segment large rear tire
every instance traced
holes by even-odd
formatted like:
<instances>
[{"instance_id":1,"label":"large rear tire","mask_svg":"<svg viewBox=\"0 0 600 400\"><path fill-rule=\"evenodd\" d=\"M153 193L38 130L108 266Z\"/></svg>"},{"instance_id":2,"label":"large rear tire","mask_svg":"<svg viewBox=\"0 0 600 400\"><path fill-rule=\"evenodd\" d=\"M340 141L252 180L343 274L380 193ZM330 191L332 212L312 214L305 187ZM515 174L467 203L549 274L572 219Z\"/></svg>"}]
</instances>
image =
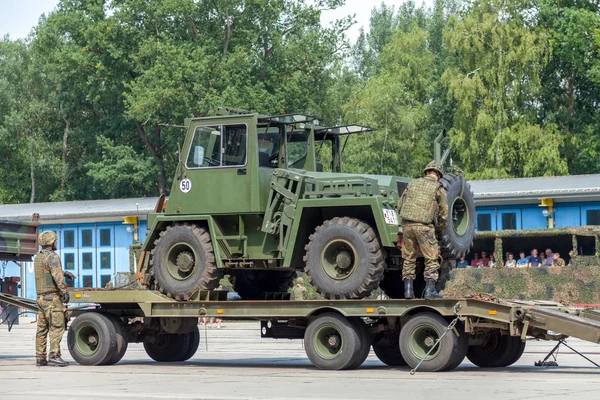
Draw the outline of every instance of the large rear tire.
<instances>
[{"instance_id":1,"label":"large rear tire","mask_svg":"<svg viewBox=\"0 0 600 400\"><path fill-rule=\"evenodd\" d=\"M208 231L194 224L183 223L169 226L159 234L159 238L154 242L155 246L151 253L152 257L150 262L155 280L160 291L177 300L187 300L199 290L212 290L218 286L221 274L217 268L211 240Z\"/></svg>"},{"instance_id":2,"label":"large rear tire","mask_svg":"<svg viewBox=\"0 0 600 400\"><path fill-rule=\"evenodd\" d=\"M480 346L470 346L467 353L467 358L474 364L483 368L500 368L510 366L520 359L525 349L525 342L521 341L520 337L515 337L507 335L502 335L501 332L495 332L487 335L485 343Z\"/></svg>"},{"instance_id":3,"label":"large rear tire","mask_svg":"<svg viewBox=\"0 0 600 400\"><path fill-rule=\"evenodd\" d=\"M475 233L476 215L474 197L470 185L463 176L452 174L445 174L439 181L447 193L448 205L448 221L446 229L440 233L440 240L439 242L442 258L447 259L457 259L468 254L473 244L475 237Z\"/></svg>"},{"instance_id":4,"label":"large rear tire","mask_svg":"<svg viewBox=\"0 0 600 400\"><path fill-rule=\"evenodd\" d=\"M348 217L336 218L323 222L310 237L306 247L305 268L309 281L314 287L316 291L328 299L359 299L367 296L377 287L383 276L384 266L384 258L380 243L376 233L369 225L357 219Z\"/></svg>"},{"instance_id":5,"label":"large rear tire","mask_svg":"<svg viewBox=\"0 0 600 400\"><path fill-rule=\"evenodd\" d=\"M187 349L179 360L180 361L186 361L195 355L198 349L200 341L200 335L199 330L197 325L191 332L186 333L189 337L189 343Z\"/></svg>"},{"instance_id":6,"label":"large rear tire","mask_svg":"<svg viewBox=\"0 0 600 400\"><path fill-rule=\"evenodd\" d=\"M260 270L256 271L250 270L233 270L229 275L234 279L233 288L239 295L242 299L249 300L258 300L265 299L265 293L273 292L276 293L287 293L289 288L293 287L293 282L296 277L296 272L285 269L281 271L265 270Z\"/></svg>"}]
</instances>

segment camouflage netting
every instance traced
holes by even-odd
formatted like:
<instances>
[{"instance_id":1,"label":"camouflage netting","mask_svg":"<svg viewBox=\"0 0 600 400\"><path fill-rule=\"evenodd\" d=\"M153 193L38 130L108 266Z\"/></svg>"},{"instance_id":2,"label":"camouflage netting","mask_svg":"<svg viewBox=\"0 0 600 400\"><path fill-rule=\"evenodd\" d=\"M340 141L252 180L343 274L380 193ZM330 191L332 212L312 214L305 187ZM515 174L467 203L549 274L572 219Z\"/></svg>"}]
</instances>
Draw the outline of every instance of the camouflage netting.
<instances>
[{"instance_id":1,"label":"camouflage netting","mask_svg":"<svg viewBox=\"0 0 600 400\"><path fill-rule=\"evenodd\" d=\"M536 300L553 300L567 305L576 303L600 304L600 266L575 266L559 268L531 268L515 269L511 268L491 269L458 269L451 272L451 278L442 294L446 297L462 297L476 293L488 293L504 299Z\"/></svg>"}]
</instances>

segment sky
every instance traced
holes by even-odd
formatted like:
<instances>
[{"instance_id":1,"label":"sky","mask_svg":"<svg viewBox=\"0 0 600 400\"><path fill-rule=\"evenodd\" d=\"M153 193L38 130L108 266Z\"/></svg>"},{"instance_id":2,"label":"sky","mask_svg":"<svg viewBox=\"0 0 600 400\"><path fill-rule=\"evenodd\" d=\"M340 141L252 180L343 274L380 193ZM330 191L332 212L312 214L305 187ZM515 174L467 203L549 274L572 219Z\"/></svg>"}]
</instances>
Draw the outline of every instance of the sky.
<instances>
[{"instance_id":1,"label":"sky","mask_svg":"<svg viewBox=\"0 0 600 400\"><path fill-rule=\"evenodd\" d=\"M40 16L44 13L49 13L55 8L60 0L0 0L0 38L8 34L12 39L25 38L37 24ZM330 22L348 15L355 14L356 23L348 33L350 40L355 40L359 33L360 27L368 27L372 8L379 6L383 2L380 0L346 0L346 5L336 10L324 12L322 16L322 24L328 26ZM391 5L398 6L407 0L382 0L387 5ZM424 0L416 0L417 5L421 4ZM430 4L432 0L425 0L425 4Z\"/></svg>"}]
</instances>

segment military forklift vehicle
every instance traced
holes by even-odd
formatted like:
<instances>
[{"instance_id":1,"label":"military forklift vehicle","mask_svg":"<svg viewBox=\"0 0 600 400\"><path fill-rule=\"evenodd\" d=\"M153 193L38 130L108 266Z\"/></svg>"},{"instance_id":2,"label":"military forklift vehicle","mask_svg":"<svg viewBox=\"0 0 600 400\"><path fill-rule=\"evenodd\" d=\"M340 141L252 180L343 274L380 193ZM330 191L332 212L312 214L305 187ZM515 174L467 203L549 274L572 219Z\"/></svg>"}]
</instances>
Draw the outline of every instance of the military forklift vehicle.
<instances>
[{"instance_id":1,"label":"military forklift vehicle","mask_svg":"<svg viewBox=\"0 0 600 400\"><path fill-rule=\"evenodd\" d=\"M400 287L402 259L399 244L399 223L396 209L399 197L410 179L393 176L347 174L342 172L342 154L351 135L369 133L373 129L355 125L321 127L315 117L299 114L275 116L265 116L232 109L221 109L220 115L185 120L186 135L169 198L165 205L157 205L157 212L148 216L148 235L143 245L138 277L147 288L156 289L177 300L188 300L196 291L215 289L224 273L230 276L235 289L243 299L262 300L267 293L288 291L298 271L304 271L317 292L329 299L359 299L369 295L379 284L391 298L402 298ZM447 191L451 221L444 232L440 232L441 256L446 260L454 260L467 253L473 242L475 226L475 208L470 186L461 175L447 173L440 182Z\"/></svg>"}]
</instances>

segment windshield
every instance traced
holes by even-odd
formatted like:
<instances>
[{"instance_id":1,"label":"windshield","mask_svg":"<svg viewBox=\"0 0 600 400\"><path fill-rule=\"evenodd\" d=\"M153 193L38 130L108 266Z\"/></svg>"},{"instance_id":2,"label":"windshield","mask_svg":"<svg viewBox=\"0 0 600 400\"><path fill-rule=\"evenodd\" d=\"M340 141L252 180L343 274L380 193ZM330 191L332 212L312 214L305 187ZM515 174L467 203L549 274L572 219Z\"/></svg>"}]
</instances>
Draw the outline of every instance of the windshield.
<instances>
[{"instance_id":1,"label":"windshield","mask_svg":"<svg viewBox=\"0 0 600 400\"><path fill-rule=\"evenodd\" d=\"M287 134L286 152L287 152L287 167L293 167L300 163L301 160L305 158L307 151L308 133L305 131L292 131Z\"/></svg>"}]
</instances>

